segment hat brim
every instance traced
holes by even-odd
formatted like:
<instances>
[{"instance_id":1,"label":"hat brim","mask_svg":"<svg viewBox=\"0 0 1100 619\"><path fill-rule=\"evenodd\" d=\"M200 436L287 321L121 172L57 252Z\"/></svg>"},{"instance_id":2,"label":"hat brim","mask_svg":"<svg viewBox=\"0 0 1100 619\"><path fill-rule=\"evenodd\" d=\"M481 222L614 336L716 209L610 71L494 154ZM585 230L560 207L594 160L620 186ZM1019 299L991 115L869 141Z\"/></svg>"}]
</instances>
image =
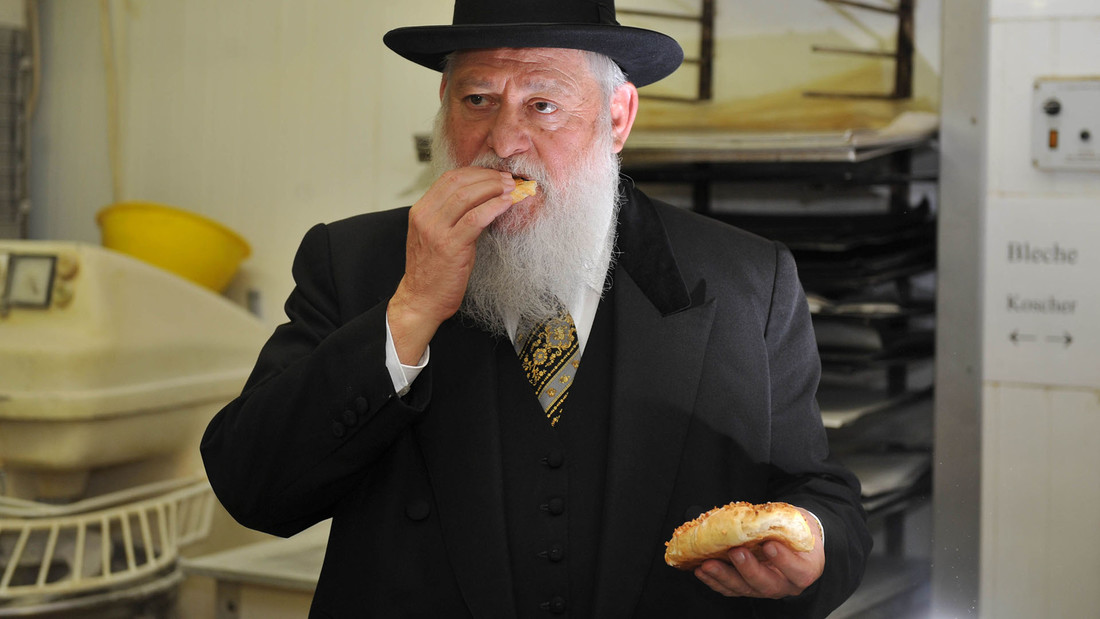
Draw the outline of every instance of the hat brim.
<instances>
[{"instance_id":1,"label":"hat brim","mask_svg":"<svg viewBox=\"0 0 1100 619\"><path fill-rule=\"evenodd\" d=\"M445 56L455 51L472 49L549 47L586 50L606 55L619 65L632 83L639 87L658 81L675 71L683 61L683 50L675 40L659 32L626 26L594 24L551 24L517 23L509 24L424 26L399 28L386 33L383 40L390 49L407 59L430 69L442 71Z\"/></svg>"}]
</instances>

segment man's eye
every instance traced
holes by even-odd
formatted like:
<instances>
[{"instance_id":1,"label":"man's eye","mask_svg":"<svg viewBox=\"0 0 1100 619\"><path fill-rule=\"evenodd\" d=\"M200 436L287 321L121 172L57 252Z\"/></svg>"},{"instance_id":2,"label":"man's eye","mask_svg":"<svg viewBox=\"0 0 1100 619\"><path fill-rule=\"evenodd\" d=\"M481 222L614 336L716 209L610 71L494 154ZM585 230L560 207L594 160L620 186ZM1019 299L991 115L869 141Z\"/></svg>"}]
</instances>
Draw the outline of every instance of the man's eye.
<instances>
[{"instance_id":1,"label":"man's eye","mask_svg":"<svg viewBox=\"0 0 1100 619\"><path fill-rule=\"evenodd\" d=\"M466 97L466 101L470 104L474 106L480 106L485 104L486 100L484 96L474 94L476 95L470 95Z\"/></svg>"},{"instance_id":2,"label":"man's eye","mask_svg":"<svg viewBox=\"0 0 1100 619\"><path fill-rule=\"evenodd\" d=\"M552 113L558 109L558 106L552 103L545 101L539 101L534 103L533 108L538 112L544 114L548 114Z\"/></svg>"}]
</instances>

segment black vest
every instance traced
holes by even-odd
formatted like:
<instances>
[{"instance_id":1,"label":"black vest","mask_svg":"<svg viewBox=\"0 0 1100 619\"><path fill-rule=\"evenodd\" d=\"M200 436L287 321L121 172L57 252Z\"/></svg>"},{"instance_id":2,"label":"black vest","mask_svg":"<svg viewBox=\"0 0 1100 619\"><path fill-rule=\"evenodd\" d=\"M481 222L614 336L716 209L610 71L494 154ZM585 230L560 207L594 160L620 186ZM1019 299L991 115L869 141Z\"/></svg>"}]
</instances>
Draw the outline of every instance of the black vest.
<instances>
[{"instance_id":1,"label":"black vest","mask_svg":"<svg viewBox=\"0 0 1100 619\"><path fill-rule=\"evenodd\" d=\"M609 356L613 347L612 309L606 299L600 305L578 371L557 427L551 427L512 349L504 345L498 348L498 397L503 448L504 491L508 544L513 571L518 617L582 617L590 614L602 517L612 370Z\"/></svg>"}]
</instances>

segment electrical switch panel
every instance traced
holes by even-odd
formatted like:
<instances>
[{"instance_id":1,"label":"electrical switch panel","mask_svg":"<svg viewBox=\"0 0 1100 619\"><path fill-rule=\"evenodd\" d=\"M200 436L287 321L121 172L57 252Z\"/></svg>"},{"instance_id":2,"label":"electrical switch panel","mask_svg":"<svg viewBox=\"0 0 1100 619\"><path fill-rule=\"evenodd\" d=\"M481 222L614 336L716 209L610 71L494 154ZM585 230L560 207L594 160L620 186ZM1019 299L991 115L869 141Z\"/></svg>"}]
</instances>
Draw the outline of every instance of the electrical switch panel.
<instances>
[{"instance_id":1,"label":"electrical switch panel","mask_svg":"<svg viewBox=\"0 0 1100 619\"><path fill-rule=\"evenodd\" d=\"M1035 80L1032 101L1032 160L1036 168L1046 171L1100 171L1100 76L1080 78L1046 77Z\"/></svg>"}]
</instances>

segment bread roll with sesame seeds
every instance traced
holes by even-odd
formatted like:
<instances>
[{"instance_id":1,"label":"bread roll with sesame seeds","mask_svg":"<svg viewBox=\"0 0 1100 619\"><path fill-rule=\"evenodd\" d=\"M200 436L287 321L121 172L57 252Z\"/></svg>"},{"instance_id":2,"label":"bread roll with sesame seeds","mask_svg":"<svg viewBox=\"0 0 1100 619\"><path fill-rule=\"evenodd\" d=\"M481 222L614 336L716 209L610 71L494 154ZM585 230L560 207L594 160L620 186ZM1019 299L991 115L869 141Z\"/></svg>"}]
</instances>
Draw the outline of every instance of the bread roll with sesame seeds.
<instances>
[{"instance_id":1,"label":"bread roll with sesame seeds","mask_svg":"<svg viewBox=\"0 0 1100 619\"><path fill-rule=\"evenodd\" d=\"M815 543L811 528L802 513L790 504L778 502L755 504L744 502L736 502L715 508L676 528L672 537L666 544L665 561L670 566L685 570L694 569L708 559L727 560L728 549L740 546L756 553L759 545L768 540L776 540L799 552L812 551Z\"/></svg>"}]
</instances>

